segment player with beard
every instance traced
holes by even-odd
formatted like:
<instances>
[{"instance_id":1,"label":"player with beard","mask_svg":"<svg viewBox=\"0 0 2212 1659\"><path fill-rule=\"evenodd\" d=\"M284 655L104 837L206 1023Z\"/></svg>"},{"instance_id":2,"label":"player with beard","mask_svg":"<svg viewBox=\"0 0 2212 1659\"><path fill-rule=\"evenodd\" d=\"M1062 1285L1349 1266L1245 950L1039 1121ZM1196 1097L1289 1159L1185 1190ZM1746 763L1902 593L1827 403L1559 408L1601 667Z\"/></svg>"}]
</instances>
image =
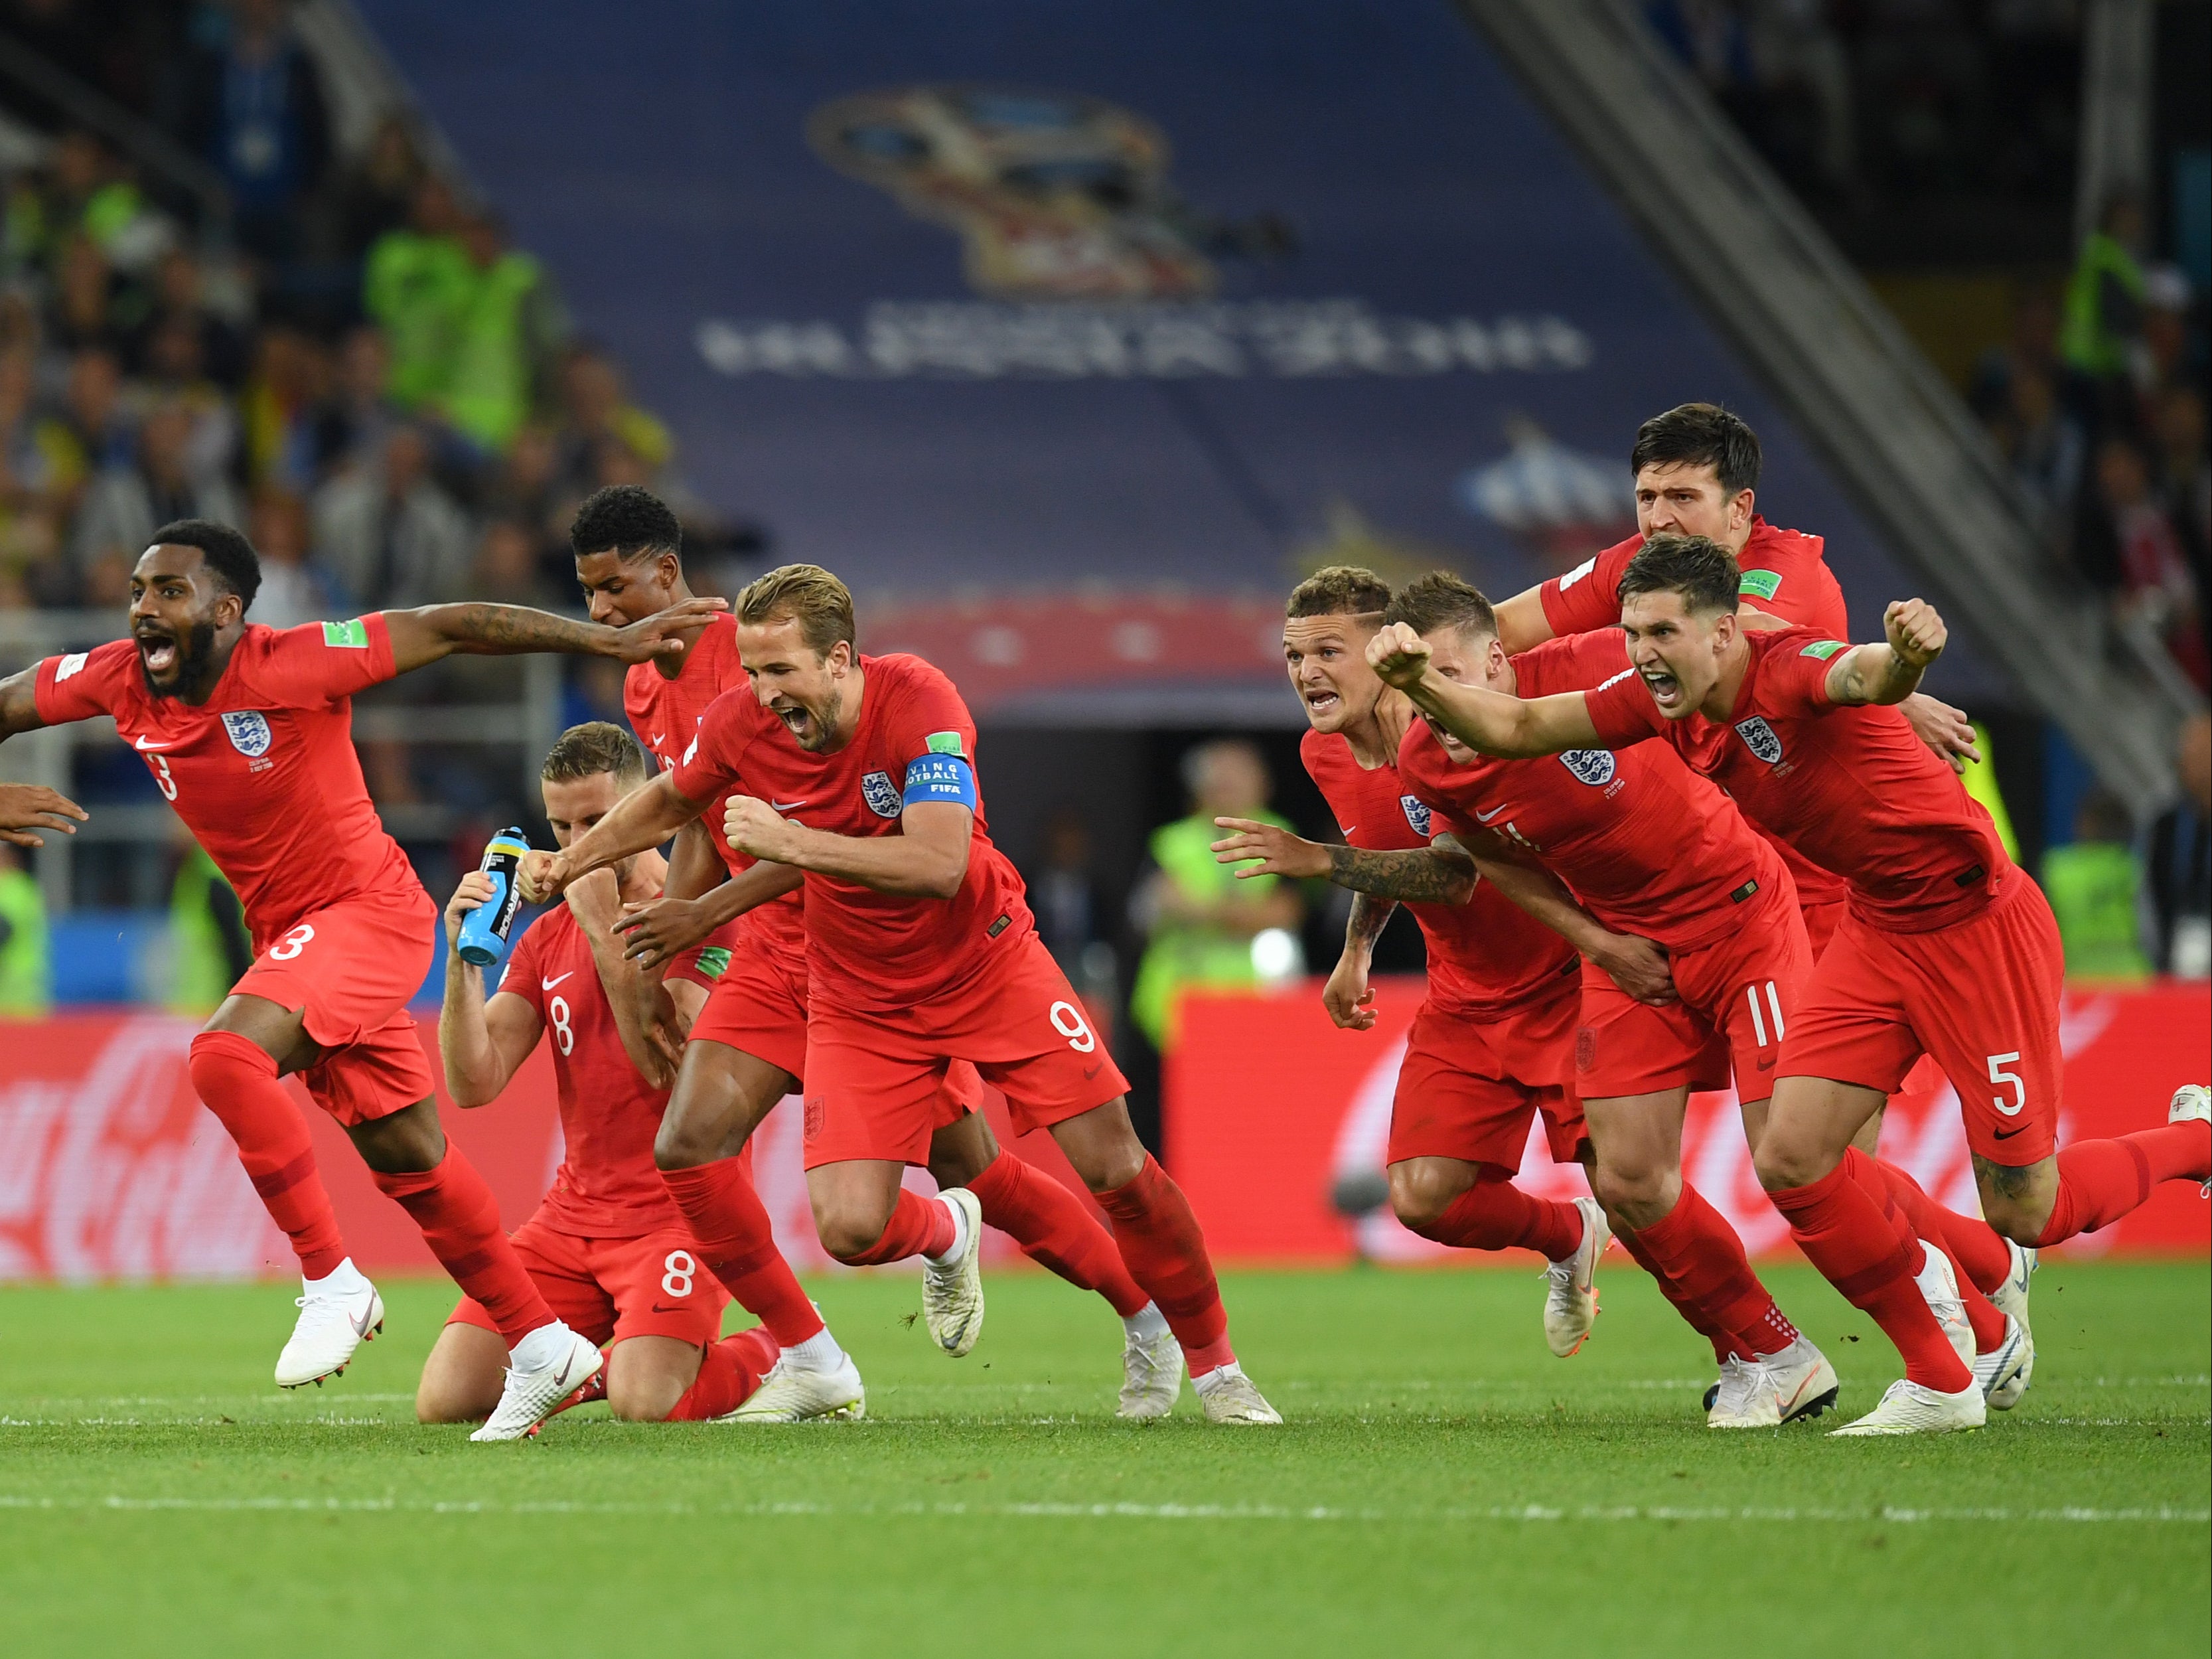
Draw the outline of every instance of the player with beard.
<instances>
[{"instance_id":1,"label":"player with beard","mask_svg":"<svg viewBox=\"0 0 2212 1659\"><path fill-rule=\"evenodd\" d=\"M1983 1351L1928 1305L1927 1272L1942 1259L1905 1214L1882 1212L1883 1186L1850 1135L1923 1052L1933 1055L1954 1083L1990 1224L2016 1244L2045 1246L2108 1224L2142 1205L2159 1181L2212 1176L2206 1089L2192 1083L2174 1094L2166 1127L2055 1149L2063 1066L2057 1031L2063 960L2047 901L2006 856L1988 815L1917 741L1895 710L1947 643L1942 620L1918 600L1892 604L1885 616L1886 643L1853 648L1816 630L1746 631L1736 619L1739 572L1728 552L1701 537L1658 537L1644 546L1623 575L1624 619L1636 672L1598 691L1521 701L1425 683L1415 700L1486 752L1532 756L1595 741L1630 744L1656 735L1729 789L1747 814L1850 883L1851 909L1785 1035L1771 1121L1755 1156L1761 1180L1808 1257L1897 1344L1907 1370L1873 1412L1838 1433L1888 1435L1977 1427L1992 1400ZM1411 677L1412 663L1382 662L1386 678Z\"/></svg>"},{"instance_id":2,"label":"player with beard","mask_svg":"<svg viewBox=\"0 0 2212 1659\"><path fill-rule=\"evenodd\" d=\"M924 1257L924 1314L939 1345L957 1356L973 1346L984 1308L975 1253L981 1211L974 1193L957 1186L927 1200L900 1186L904 1168L927 1161L947 1066L965 1059L1006 1094L1018 1130L1048 1129L1115 1223L1114 1243L1131 1278L1155 1302L1179 1344L1209 1421L1231 1424L1280 1422L1236 1361L1210 1259L1187 1199L1138 1143L1127 1119L1123 1081L1036 934L1012 867L988 840L974 776L975 728L957 692L940 673L912 656L860 657L849 592L832 574L797 564L763 576L739 596L738 646L752 691L717 699L684 760L565 852L525 861L526 891L555 894L576 876L658 841L721 801L723 837L735 851L804 878L806 895L805 1151L817 1232L829 1252L855 1265Z\"/></svg>"},{"instance_id":3,"label":"player with beard","mask_svg":"<svg viewBox=\"0 0 2212 1659\"><path fill-rule=\"evenodd\" d=\"M1682 1176L1680 1136L1690 1089L1724 1086L1731 1070L1748 1112L1764 1101L1778 1050L1778 1010L1792 1006L1811 961L1789 875L1771 845L1752 833L1728 798L1669 755L1587 750L1540 763L1490 761L1460 746L1431 718L1409 725L1397 761L1401 778L1470 850L1538 859L1607 930L1646 937L1666 954L1677 1001L1656 1007L1631 995L1594 964L1584 965L1574 1070L1596 1157L1592 1186L1608 1213L1633 1230L1644 1253L1717 1324L1712 1334L1723 1371L1707 1416L1712 1428L1773 1426L1824 1411L1838 1395L1836 1372L1781 1312L1751 1268L1735 1229ZM1393 671L1414 655L1443 680L1540 691L1592 685L1627 670L1620 635L1580 635L1507 658L1482 595L1455 576L1437 572L1401 591L1366 650L1370 663L1401 690L1424 678Z\"/></svg>"},{"instance_id":4,"label":"player with beard","mask_svg":"<svg viewBox=\"0 0 2212 1659\"><path fill-rule=\"evenodd\" d=\"M1665 959L1648 940L1608 932L1542 874L1471 854L1407 788L1395 764L1416 711L1367 665L1364 650L1393 595L1379 576L1361 568L1334 567L1317 572L1291 592L1283 640L1291 678L1310 724L1301 757L1343 829L1345 845L1322 845L1260 821L1224 817L1216 856L1224 863L1260 860L1247 872L1333 881L1355 892L1343 952L1322 992L1325 1007L1340 1029L1371 1030L1377 1018L1368 979L1373 942L1401 901L1413 912L1426 943L1429 997L1415 1017L1398 1077L1386 1163L1393 1211L1410 1230L1457 1248L1534 1248L1552 1261L1544 1323L1549 1346L1563 1358L1580 1350L1597 1311L1593 1272L1613 1230L1595 1200L1538 1200L1513 1186L1533 1118L1541 1115L1553 1161L1592 1162L1575 1086L1574 1035L1582 1003L1578 948L1640 999L1661 1004L1674 1000ZM1726 1363L1735 1346L1696 1297L1666 1276L1626 1228L1620 1239Z\"/></svg>"},{"instance_id":5,"label":"player with beard","mask_svg":"<svg viewBox=\"0 0 2212 1659\"><path fill-rule=\"evenodd\" d=\"M779 1101L800 1089L805 1051L806 975L803 913L794 874L773 867L763 873L777 892L749 874L757 862L710 833L718 808L680 830L665 898L634 910L620 926L631 941L629 955L651 972L734 920L738 936L732 961L693 1028L655 1150L664 1180L700 1240L702 1258L738 1301L774 1330L793 1361L745 1406L740 1421L771 1421L839 1413L860 1399L859 1376L823 1336L825 1327L777 1252L750 1176L750 1135ZM1122 1320L1124 1378L1119 1414L1135 1420L1167 1413L1183 1376L1181 1352L1160 1311L1129 1276L1108 1233L1075 1193L994 1138L981 1113L982 1082L971 1064L951 1064L940 1090L927 1167L940 1186L974 1192L986 1223L1009 1234L1030 1258L1079 1288L1097 1291ZM570 531L579 577L594 619L617 626L690 596L681 564L681 527L665 505L641 487L612 485L585 501ZM720 617L691 640L684 655L634 666L625 681L625 712L664 770L676 768L707 709L723 692L750 690L737 656L734 619Z\"/></svg>"},{"instance_id":6,"label":"player with beard","mask_svg":"<svg viewBox=\"0 0 2212 1659\"><path fill-rule=\"evenodd\" d=\"M431 965L437 910L372 806L349 734L352 695L449 655L568 651L642 661L668 650L723 607L694 600L620 630L501 604L447 604L278 631L246 620L261 576L251 543L227 526L188 520L161 528L131 573L128 639L49 659L0 683L0 737L105 714L143 758L159 789L240 894L258 957L191 1046L190 1070L197 1092L233 1136L250 1178L301 1262L301 1315L276 1367L278 1384L295 1388L339 1373L384 1319L380 1296L349 1259L300 1115L277 1079L298 1072L313 1099L343 1126L380 1189L409 1211L437 1259L492 1319L509 1351L505 1390L477 1440L519 1438L601 1365L597 1348L554 1319L502 1232L489 1187L440 1127L429 1070L405 1005Z\"/></svg>"}]
</instances>

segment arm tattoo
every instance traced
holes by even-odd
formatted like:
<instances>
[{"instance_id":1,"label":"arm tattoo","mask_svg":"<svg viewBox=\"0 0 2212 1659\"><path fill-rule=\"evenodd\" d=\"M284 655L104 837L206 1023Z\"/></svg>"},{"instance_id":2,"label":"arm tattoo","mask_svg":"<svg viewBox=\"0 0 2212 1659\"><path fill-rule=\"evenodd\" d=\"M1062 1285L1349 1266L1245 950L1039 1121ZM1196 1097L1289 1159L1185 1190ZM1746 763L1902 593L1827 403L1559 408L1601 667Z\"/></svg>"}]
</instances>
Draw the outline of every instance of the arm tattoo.
<instances>
[{"instance_id":1,"label":"arm tattoo","mask_svg":"<svg viewBox=\"0 0 2212 1659\"><path fill-rule=\"evenodd\" d=\"M1396 901L1355 890L1346 930L1346 948L1369 952L1396 908Z\"/></svg>"},{"instance_id":2,"label":"arm tattoo","mask_svg":"<svg viewBox=\"0 0 2212 1659\"><path fill-rule=\"evenodd\" d=\"M433 613L438 630L462 652L477 654L514 654L544 651L594 653L612 631L605 627L527 607L477 602L469 602L435 607Z\"/></svg>"},{"instance_id":3,"label":"arm tattoo","mask_svg":"<svg viewBox=\"0 0 2212 1659\"><path fill-rule=\"evenodd\" d=\"M1473 887L1472 872L1467 865L1432 849L1377 851L1338 845L1328 847L1332 881L1358 893L1390 900L1444 904L1465 903Z\"/></svg>"}]
</instances>

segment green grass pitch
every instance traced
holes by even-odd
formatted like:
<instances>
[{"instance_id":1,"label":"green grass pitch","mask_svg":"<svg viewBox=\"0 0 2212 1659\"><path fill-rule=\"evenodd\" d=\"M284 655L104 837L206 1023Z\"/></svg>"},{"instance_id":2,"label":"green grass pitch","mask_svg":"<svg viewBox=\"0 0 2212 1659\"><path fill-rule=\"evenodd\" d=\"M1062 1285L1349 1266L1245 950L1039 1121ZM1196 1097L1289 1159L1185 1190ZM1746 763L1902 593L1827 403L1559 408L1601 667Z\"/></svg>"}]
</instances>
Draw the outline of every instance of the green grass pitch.
<instances>
[{"instance_id":1,"label":"green grass pitch","mask_svg":"<svg viewBox=\"0 0 2212 1659\"><path fill-rule=\"evenodd\" d=\"M538 1442L485 1448L411 1421L411 1388L452 1293L429 1282L387 1285L388 1329L333 1386L281 1396L266 1380L292 1311L279 1286L0 1290L0 1646L11 1655L2204 1655L2212 1643L2211 1306L2204 1263L2049 1266L2036 1280L2039 1376L2022 1408L1978 1434L1929 1441L1832 1442L1810 1428L1727 1437L1705 1430L1696 1406L1710 1363L1640 1276L1615 1259L1602 1278L1605 1313L1583 1355L1559 1363L1540 1344L1540 1280L1530 1272L1232 1274L1225 1284L1241 1353L1291 1423L1282 1431L1211 1430L1190 1412L1145 1429L1111 1420L1119 1333L1103 1306L1035 1272L994 1278L984 1341L967 1361L943 1359L914 1325L914 1278L844 1277L817 1290L872 1385L867 1423L775 1430L614 1424L598 1406L558 1419ZM1843 1372L1845 1406L1867 1409L1896 1367L1887 1345L1807 1270L1783 1268L1769 1282Z\"/></svg>"}]
</instances>

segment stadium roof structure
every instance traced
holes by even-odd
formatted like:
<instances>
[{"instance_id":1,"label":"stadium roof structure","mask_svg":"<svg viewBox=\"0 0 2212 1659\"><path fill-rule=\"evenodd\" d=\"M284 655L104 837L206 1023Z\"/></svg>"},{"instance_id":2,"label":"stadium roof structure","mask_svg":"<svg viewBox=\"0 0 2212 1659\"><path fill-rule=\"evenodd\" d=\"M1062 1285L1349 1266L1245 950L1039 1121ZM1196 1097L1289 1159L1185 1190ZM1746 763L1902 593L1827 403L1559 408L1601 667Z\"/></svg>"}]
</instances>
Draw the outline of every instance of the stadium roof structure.
<instances>
[{"instance_id":1,"label":"stadium roof structure","mask_svg":"<svg viewBox=\"0 0 2212 1659\"><path fill-rule=\"evenodd\" d=\"M675 428L684 474L709 500L770 526L779 556L827 564L855 585L871 645L917 644L969 687L986 717L1164 721L1297 711L1279 692L1279 595L1308 568L1344 558L1401 576L1446 563L1500 595L1562 570L1633 527L1625 454L1644 417L1693 398L1726 403L1757 427L1767 452L1759 504L1773 521L1823 534L1863 634L1912 582L1840 478L1464 15L1443 0L1382 9L1348 0L1065 0L1044 11L1010 0L931 6L838 0L629 9L559 0L361 0L360 9L477 179L558 278L583 327L625 362L640 399ZM1936 687L1958 698L2010 696L1990 659L1963 647Z\"/></svg>"}]
</instances>

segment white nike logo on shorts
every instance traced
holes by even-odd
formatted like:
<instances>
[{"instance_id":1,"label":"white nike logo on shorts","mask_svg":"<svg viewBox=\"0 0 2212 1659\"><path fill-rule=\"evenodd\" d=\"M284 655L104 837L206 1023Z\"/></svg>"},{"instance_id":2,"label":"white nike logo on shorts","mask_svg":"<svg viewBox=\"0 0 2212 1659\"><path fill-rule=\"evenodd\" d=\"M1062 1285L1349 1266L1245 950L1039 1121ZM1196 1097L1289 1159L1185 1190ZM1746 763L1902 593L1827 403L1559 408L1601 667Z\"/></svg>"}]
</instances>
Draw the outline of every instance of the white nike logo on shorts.
<instances>
[{"instance_id":1,"label":"white nike logo on shorts","mask_svg":"<svg viewBox=\"0 0 2212 1659\"><path fill-rule=\"evenodd\" d=\"M550 979L541 979L541 989L546 991L552 990L569 977L573 977L574 971L573 970L556 977Z\"/></svg>"}]
</instances>

